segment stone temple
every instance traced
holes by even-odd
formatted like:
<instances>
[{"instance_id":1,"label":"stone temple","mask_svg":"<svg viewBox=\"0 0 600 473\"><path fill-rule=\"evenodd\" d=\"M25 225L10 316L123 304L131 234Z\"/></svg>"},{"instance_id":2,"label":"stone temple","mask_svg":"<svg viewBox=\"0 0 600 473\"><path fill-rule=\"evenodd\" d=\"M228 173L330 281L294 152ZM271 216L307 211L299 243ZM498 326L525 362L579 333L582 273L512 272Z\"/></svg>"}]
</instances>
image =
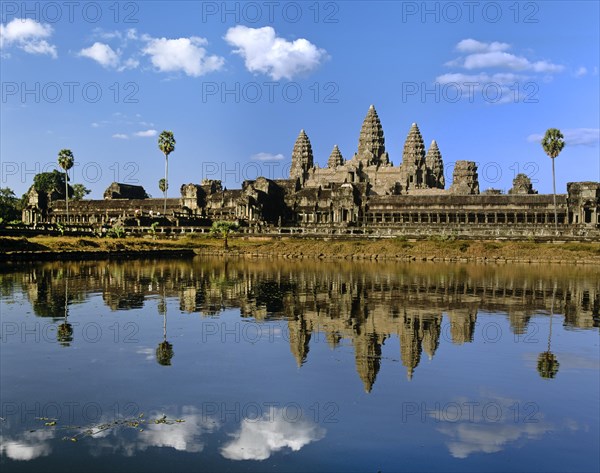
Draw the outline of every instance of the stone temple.
<instances>
[{"instance_id":1,"label":"stone temple","mask_svg":"<svg viewBox=\"0 0 600 473\"><path fill-rule=\"evenodd\" d=\"M383 128L374 106L370 106L360 130L357 151L347 160L335 144L324 168L315 164L310 139L305 131L301 130L293 147L290 174L288 179L268 179L263 177L244 181L241 189L225 189L217 179L181 185L181 197L167 199L167 215L163 215L163 199L147 197L143 187L114 183L105 191L104 200L85 200L69 203L69 224L98 226L117 221L134 232L147 226L159 216L162 220L161 225L180 232L201 231L217 220L237 221L246 233L393 235L425 235L452 232L474 236L534 236L554 235L555 219L553 195L540 195L534 190L529 177L518 174L507 194L491 189L481 193L476 162L460 160L454 162L452 185L447 189L442 152L434 139L427 149L417 123L411 125L403 147L401 163L394 166L386 150ZM557 194L557 223L562 236L600 237L600 182L573 182L567 184L567 194ZM65 201L59 190L50 195L41 195L32 188L29 195L29 205L22 211L25 223L66 222Z\"/></svg>"}]
</instances>

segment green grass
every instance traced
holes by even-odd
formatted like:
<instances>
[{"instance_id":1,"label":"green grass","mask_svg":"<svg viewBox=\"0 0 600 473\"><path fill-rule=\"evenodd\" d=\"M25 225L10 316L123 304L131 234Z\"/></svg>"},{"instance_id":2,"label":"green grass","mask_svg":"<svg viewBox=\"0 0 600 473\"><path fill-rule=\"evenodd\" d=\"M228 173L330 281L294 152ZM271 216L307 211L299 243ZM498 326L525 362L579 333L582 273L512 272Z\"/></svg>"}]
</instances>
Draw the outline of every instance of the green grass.
<instances>
[{"instance_id":1,"label":"green grass","mask_svg":"<svg viewBox=\"0 0 600 473\"><path fill-rule=\"evenodd\" d=\"M504 241L488 241L445 239L439 238L415 241L407 241L401 238L385 239L350 239L346 240L294 238L290 237L272 238L267 237L234 235L229 238L229 252L265 255L286 255L311 257L371 259L375 257L382 258L421 259L442 259L447 258L466 259L516 259L526 261L572 261L583 260L600 263L600 243L573 242L564 244ZM110 238L72 237L36 237L30 238L0 237L0 252L21 251L138 251L164 249L192 249L202 253L223 252L223 239L205 234L188 234L179 239L159 239L132 237L114 239Z\"/></svg>"}]
</instances>

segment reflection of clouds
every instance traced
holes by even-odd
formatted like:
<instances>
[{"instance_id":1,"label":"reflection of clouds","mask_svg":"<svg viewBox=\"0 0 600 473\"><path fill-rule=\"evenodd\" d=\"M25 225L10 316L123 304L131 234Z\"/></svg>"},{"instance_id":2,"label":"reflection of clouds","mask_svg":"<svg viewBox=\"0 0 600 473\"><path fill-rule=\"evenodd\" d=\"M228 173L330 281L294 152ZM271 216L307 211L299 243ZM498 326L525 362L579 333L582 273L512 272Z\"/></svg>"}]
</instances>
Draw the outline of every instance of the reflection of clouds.
<instances>
[{"instance_id":1,"label":"reflection of clouds","mask_svg":"<svg viewBox=\"0 0 600 473\"><path fill-rule=\"evenodd\" d=\"M268 414L257 420L242 419L240 430L232 435L234 439L221 449L222 456L231 460L266 460L273 453L287 447L294 451L298 451L306 445L314 441L318 441L324 437L326 431L314 423L306 420L293 420L287 419L283 410L274 408Z\"/></svg>"},{"instance_id":2,"label":"reflection of clouds","mask_svg":"<svg viewBox=\"0 0 600 473\"><path fill-rule=\"evenodd\" d=\"M437 429L441 432L449 436L453 439L447 443L448 449L453 457L463 459L474 453L495 453L504 449L508 444L521 438L530 439L536 439L552 429L551 425L544 423L499 424L499 425L488 423L484 424L465 422L461 422L454 425L447 424Z\"/></svg>"},{"instance_id":3,"label":"reflection of clouds","mask_svg":"<svg viewBox=\"0 0 600 473\"><path fill-rule=\"evenodd\" d=\"M152 348L147 348L141 347L136 350L136 353L144 356L146 360L155 360L155 352L156 350Z\"/></svg>"},{"instance_id":4,"label":"reflection of clouds","mask_svg":"<svg viewBox=\"0 0 600 473\"><path fill-rule=\"evenodd\" d=\"M429 416L443 423L437 430L451 438L446 444L452 457L464 459L475 453L494 453L502 451L511 443L521 439L537 439L555 428L543 420L536 403L521 402L511 399L493 395L489 397L479 400L477 404L468 408L468 401L462 398L450 404L462 406L461 416L455 417L455 410L449 411L439 410L430 412ZM491 406L490 410L483 411L487 406Z\"/></svg>"},{"instance_id":5,"label":"reflection of clouds","mask_svg":"<svg viewBox=\"0 0 600 473\"><path fill-rule=\"evenodd\" d=\"M180 417L186 422L164 423L155 424L152 419L159 419L162 415L154 413L148 417L148 422L140 424L138 428L125 428L118 426L101 431L87 438L92 456L99 456L107 453L124 455L130 457L151 447L162 448L172 448L180 452L197 453L203 451L204 445L202 438L204 434L213 432L220 427L219 422L202 414L198 408L191 406L183 406ZM298 451L308 444L323 438L326 431L312 421L288 419L284 410L274 408L257 420L243 419L239 431L232 435L233 439L220 449L222 456L231 460L265 460L274 453L287 447L293 451ZM53 428L27 432L14 437L0 436L0 454L14 460L26 461L52 454L51 441L55 440L58 430ZM69 438L77 433L65 431ZM169 415L168 420L177 418Z\"/></svg>"},{"instance_id":6,"label":"reflection of clouds","mask_svg":"<svg viewBox=\"0 0 600 473\"><path fill-rule=\"evenodd\" d=\"M181 451L193 453L201 452L205 448L201 438L204 433L212 432L218 427L218 423L204 415L194 406L182 406L181 417L185 422L169 424L157 424L150 422L140 425L142 432L138 429L134 438L127 438L118 429L112 430L107 430L93 436L100 441L92 445L93 453L100 454L107 450L113 453L121 453L126 456L133 456L137 452L144 451L151 447L166 447ZM148 416L153 419L162 417L158 413ZM172 420L175 416L166 416Z\"/></svg>"},{"instance_id":7,"label":"reflection of clouds","mask_svg":"<svg viewBox=\"0 0 600 473\"><path fill-rule=\"evenodd\" d=\"M52 450L50 442L54 436L54 430L39 430L32 432L27 432L14 438L0 436L0 455L5 455L12 460L25 461L32 460L41 456L46 456L50 454Z\"/></svg>"}]
</instances>

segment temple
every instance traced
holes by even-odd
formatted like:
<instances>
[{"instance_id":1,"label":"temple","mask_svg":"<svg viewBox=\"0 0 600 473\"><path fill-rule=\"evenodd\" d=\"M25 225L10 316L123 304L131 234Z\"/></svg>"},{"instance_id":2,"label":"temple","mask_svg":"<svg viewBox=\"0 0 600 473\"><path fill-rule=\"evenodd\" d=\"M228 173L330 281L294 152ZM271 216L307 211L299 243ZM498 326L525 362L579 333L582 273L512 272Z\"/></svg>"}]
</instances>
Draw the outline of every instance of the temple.
<instances>
[{"instance_id":1,"label":"temple","mask_svg":"<svg viewBox=\"0 0 600 473\"><path fill-rule=\"evenodd\" d=\"M538 195L527 176L521 173L515 177L512 188L505 194L492 188L480 193L477 165L474 161L454 160L452 185L447 189L442 152L434 139L427 149L417 123L412 123L403 146L401 163L395 166L386 150L383 128L375 107L370 106L360 130L357 151L347 160L335 144L324 168L315 163L311 142L306 132L301 130L293 147L289 179L258 178L244 181L241 189L225 189L220 180L204 180L199 184L192 183L181 186L181 197L167 199L167 214L163 212L164 199L148 198L143 187L114 183L105 191L104 200L70 201L68 223L65 208L64 191L41 196L33 187L29 193L29 204L23 209L23 222L28 223L60 223L97 226L118 222L133 233L140 232L158 218L164 219L160 225L181 232L202 231L218 220L237 221L246 233L369 235L429 235L442 232L452 232L476 237L499 236L518 237L555 235L555 217L553 195ZM573 182L567 184L567 194L557 194L557 225L562 235L587 238L600 236L600 182Z\"/></svg>"}]
</instances>

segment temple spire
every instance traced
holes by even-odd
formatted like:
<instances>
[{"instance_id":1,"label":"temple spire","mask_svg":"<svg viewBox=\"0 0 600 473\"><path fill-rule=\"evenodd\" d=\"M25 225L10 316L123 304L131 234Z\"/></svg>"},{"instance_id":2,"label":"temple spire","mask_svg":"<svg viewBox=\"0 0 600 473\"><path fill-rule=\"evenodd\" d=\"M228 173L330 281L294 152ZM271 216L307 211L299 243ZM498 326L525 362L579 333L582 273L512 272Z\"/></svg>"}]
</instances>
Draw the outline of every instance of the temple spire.
<instances>
[{"instance_id":1,"label":"temple spire","mask_svg":"<svg viewBox=\"0 0 600 473\"><path fill-rule=\"evenodd\" d=\"M335 144L333 149L328 160L328 167L332 168L343 165L344 164L344 160L340 150L339 149L337 144Z\"/></svg>"},{"instance_id":2,"label":"temple spire","mask_svg":"<svg viewBox=\"0 0 600 473\"><path fill-rule=\"evenodd\" d=\"M445 189L444 166L441 153L435 140L433 140L429 148L425 157L425 161L427 172L426 183L427 187Z\"/></svg>"},{"instance_id":3,"label":"temple spire","mask_svg":"<svg viewBox=\"0 0 600 473\"><path fill-rule=\"evenodd\" d=\"M426 173L425 156L425 147L421 133L417 124L413 123L405 141L403 152L402 165L407 171L407 176L406 189L421 188L425 186L424 178Z\"/></svg>"},{"instance_id":4,"label":"temple spire","mask_svg":"<svg viewBox=\"0 0 600 473\"><path fill-rule=\"evenodd\" d=\"M313 167L313 155L311 143L304 129L302 129L297 137L292 154L292 163L290 173L290 178L299 178L302 183L306 179L308 170Z\"/></svg>"},{"instance_id":5,"label":"temple spire","mask_svg":"<svg viewBox=\"0 0 600 473\"><path fill-rule=\"evenodd\" d=\"M389 156L385 151L385 144L384 135L381 123L374 106L371 105L363 122L360 133L358 147L358 151L356 157L360 160L365 162L367 166L372 165L389 165Z\"/></svg>"}]
</instances>

